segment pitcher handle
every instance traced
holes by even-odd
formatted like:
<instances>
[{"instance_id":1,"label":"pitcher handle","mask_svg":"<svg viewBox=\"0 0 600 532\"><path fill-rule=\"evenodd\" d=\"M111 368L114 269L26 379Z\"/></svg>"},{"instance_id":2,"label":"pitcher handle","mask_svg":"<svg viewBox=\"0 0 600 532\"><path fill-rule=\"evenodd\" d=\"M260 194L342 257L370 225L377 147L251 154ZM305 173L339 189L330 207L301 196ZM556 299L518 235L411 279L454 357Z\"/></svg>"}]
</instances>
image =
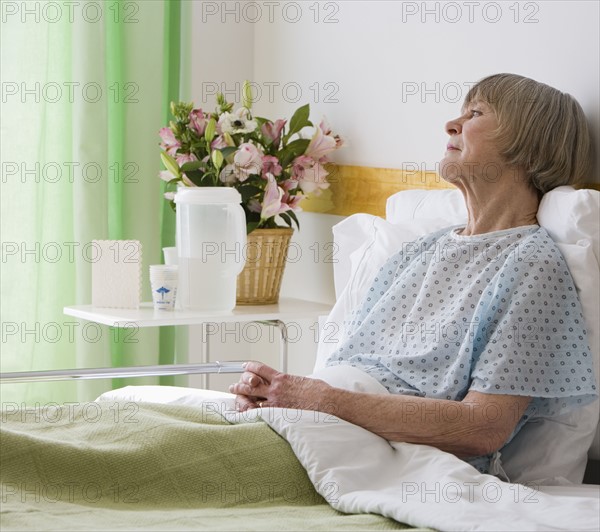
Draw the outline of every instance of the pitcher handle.
<instances>
[{"instance_id":1,"label":"pitcher handle","mask_svg":"<svg viewBox=\"0 0 600 532\"><path fill-rule=\"evenodd\" d=\"M240 243L241 247L239 266L237 274L241 273L245 265L246 261L246 248L247 244L246 221L245 213L241 205L236 211L236 215L238 218L238 233L237 238Z\"/></svg>"}]
</instances>

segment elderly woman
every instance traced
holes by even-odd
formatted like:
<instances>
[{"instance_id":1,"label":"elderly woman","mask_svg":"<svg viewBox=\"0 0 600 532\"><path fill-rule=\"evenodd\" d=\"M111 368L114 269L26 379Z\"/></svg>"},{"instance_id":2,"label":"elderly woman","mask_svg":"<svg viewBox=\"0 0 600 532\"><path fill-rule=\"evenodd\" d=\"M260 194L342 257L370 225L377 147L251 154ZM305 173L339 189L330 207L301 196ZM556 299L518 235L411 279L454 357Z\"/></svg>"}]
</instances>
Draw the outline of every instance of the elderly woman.
<instances>
[{"instance_id":1,"label":"elderly woman","mask_svg":"<svg viewBox=\"0 0 600 532\"><path fill-rule=\"evenodd\" d=\"M466 96L461 115L445 124L449 137L440 175L463 192L469 216L465 226L446 229L419 239L414 246L390 257L372 282L366 301L346 319L346 332L339 348L328 357L327 365L348 364L362 370L378 380L391 393L387 395L359 393L333 387L320 380L283 374L261 363L249 362L239 382L231 386L240 410L266 405L326 411L393 441L428 444L457 455L484 472L490 471L490 460L529 420L541 415L555 415L593 400L597 393L581 307L566 262L546 231L538 225L536 216L542 195L556 186L576 183L590 174L591 144L585 117L578 103L569 95L528 78L501 73L481 80ZM421 334L405 334L416 325ZM454 254L439 252L450 245Z\"/></svg>"}]
</instances>

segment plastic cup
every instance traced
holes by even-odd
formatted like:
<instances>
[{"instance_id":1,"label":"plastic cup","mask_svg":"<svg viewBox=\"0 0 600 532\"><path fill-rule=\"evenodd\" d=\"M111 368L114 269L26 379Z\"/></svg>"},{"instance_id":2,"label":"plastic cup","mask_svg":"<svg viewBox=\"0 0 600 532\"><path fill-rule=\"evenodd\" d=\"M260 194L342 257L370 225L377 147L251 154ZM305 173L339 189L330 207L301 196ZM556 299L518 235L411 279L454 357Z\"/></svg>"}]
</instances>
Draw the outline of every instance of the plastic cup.
<instances>
[{"instance_id":1,"label":"plastic cup","mask_svg":"<svg viewBox=\"0 0 600 532\"><path fill-rule=\"evenodd\" d=\"M178 253L176 247L163 247L164 261L165 265L178 265Z\"/></svg>"},{"instance_id":2,"label":"plastic cup","mask_svg":"<svg viewBox=\"0 0 600 532\"><path fill-rule=\"evenodd\" d=\"M155 310L166 310L170 311L174 310L176 300L178 284L178 267L174 265L150 265L150 281L152 292L153 304Z\"/></svg>"}]
</instances>

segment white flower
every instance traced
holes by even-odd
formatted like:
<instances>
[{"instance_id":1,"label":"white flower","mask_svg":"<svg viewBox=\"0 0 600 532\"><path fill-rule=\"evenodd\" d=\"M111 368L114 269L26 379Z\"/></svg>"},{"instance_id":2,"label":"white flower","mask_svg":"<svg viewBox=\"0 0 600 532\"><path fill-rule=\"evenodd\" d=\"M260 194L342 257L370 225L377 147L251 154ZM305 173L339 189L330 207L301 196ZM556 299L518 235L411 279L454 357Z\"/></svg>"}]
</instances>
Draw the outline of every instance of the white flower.
<instances>
[{"instance_id":1,"label":"white flower","mask_svg":"<svg viewBox=\"0 0 600 532\"><path fill-rule=\"evenodd\" d=\"M248 109L242 107L238 109L233 113L224 113L220 116L218 124L219 124L221 133L228 133L232 134L243 133L249 133L253 131L258 127L257 122L248 118Z\"/></svg>"}]
</instances>

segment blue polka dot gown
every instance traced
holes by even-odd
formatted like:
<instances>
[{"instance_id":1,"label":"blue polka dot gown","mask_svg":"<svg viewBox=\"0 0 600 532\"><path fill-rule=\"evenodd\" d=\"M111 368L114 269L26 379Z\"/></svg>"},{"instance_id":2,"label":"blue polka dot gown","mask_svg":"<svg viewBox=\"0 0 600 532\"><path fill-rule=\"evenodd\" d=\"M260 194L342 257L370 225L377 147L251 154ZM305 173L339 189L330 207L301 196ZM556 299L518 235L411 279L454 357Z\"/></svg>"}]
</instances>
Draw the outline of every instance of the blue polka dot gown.
<instances>
[{"instance_id":1,"label":"blue polka dot gown","mask_svg":"<svg viewBox=\"0 0 600 532\"><path fill-rule=\"evenodd\" d=\"M575 287L564 258L544 228L534 225L471 236L460 236L456 228L442 230L407 244L386 262L375 277L364 301L345 321L345 335L338 349L329 356L327 365L348 364L361 369L377 379L391 393L461 401L470 390L491 394L527 395L533 398L511 437L529 420L537 416L558 415L578 404L589 403L596 395L592 357L587 343L585 325ZM487 473L490 456L467 459L478 469Z\"/></svg>"}]
</instances>

